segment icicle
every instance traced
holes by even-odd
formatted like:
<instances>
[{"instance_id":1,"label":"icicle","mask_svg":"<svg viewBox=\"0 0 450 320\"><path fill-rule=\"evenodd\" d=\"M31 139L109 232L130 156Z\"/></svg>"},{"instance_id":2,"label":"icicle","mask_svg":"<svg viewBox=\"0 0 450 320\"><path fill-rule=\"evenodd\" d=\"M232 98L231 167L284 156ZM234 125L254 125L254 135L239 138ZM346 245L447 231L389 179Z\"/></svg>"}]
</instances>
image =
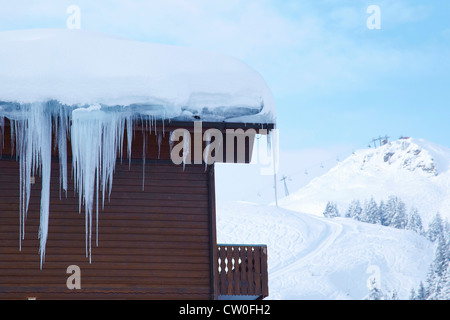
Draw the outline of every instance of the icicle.
<instances>
[{"instance_id":1,"label":"icicle","mask_svg":"<svg viewBox=\"0 0 450 320\"><path fill-rule=\"evenodd\" d=\"M271 131L268 131L266 138L267 144L267 155L270 156L271 154L272 144L271 146L272 139L272 135Z\"/></svg>"},{"instance_id":2,"label":"icicle","mask_svg":"<svg viewBox=\"0 0 450 320\"><path fill-rule=\"evenodd\" d=\"M165 111L162 118L162 127L163 137L165 137Z\"/></svg>"},{"instance_id":3,"label":"icicle","mask_svg":"<svg viewBox=\"0 0 450 320\"><path fill-rule=\"evenodd\" d=\"M132 140L134 131L133 124L133 120L131 116L127 116L129 117L126 117L127 136L127 152L129 163L129 167L131 167L132 146Z\"/></svg>"},{"instance_id":4,"label":"icicle","mask_svg":"<svg viewBox=\"0 0 450 320\"><path fill-rule=\"evenodd\" d=\"M12 135L12 140L15 140L16 156L19 161L19 183L20 193L19 197L20 205L19 214L20 230L19 235L20 241L19 247L21 251L21 242L24 238L25 230L25 222L29 204L31 189L31 177L40 172L42 179L42 183L40 207L40 223L38 236L40 240L40 264L41 270L45 256L45 250L48 232L49 214L50 192L51 160L52 132L52 116L49 110L49 104L43 104L37 103L35 104L21 106L21 118L26 120L20 120L12 121L11 129Z\"/></svg>"},{"instance_id":5,"label":"icicle","mask_svg":"<svg viewBox=\"0 0 450 320\"><path fill-rule=\"evenodd\" d=\"M153 117L151 114L149 117L148 115L147 123L148 129L148 133L151 135L153 128L154 123L153 121Z\"/></svg>"},{"instance_id":6,"label":"icicle","mask_svg":"<svg viewBox=\"0 0 450 320\"><path fill-rule=\"evenodd\" d=\"M205 172L206 172L208 164L208 157L210 153L211 137L211 133L207 131L206 134L206 145L204 154L205 168Z\"/></svg>"},{"instance_id":7,"label":"icicle","mask_svg":"<svg viewBox=\"0 0 450 320\"><path fill-rule=\"evenodd\" d=\"M96 217L96 243L98 247L98 224L100 193L102 193L102 204L104 209L105 198L111 196L113 177L118 154L123 155L124 132L127 127L127 141L129 164L131 166L131 148L134 131L133 124L133 116L119 113L103 111L100 105L93 105L88 108L73 109L73 107L64 106L54 101L39 103L21 105L17 105L17 112L10 122L12 155L15 151L16 159L19 163L19 250L22 250L22 241L25 237L25 224L30 201L31 189L31 178L40 174L42 182L40 209L40 222L38 235L40 242L39 252L41 270L45 259L45 251L48 234L50 194L52 143L52 133L54 133L54 150L58 149L59 154L60 178L60 199L62 190L67 194L67 173L68 169L67 144L68 135L70 134L72 149L72 173L74 180L74 191L79 193L79 213L83 206L85 214L86 254L91 262L92 227L94 210ZM146 118L143 122L144 147L143 152L143 183L145 180L145 167L147 126L151 127L153 119ZM4 117L0 116L0 142L3 149L4 123Z\"/></svg>"},{"instance_id":8,"label":"icicle","mask_svg":"<svg viewBox=\"0 0 450 320\"><path fill-rule=\"evenodd\" d=\"M14 118L10 120L12 153L16 153L16 158L19 163L19 199L20 203L19 216L19 250L25 237L25 223L29 207L31 191L31 178L40 174L42 183L40 210L39 241L40 266L41 270L45 259L45 251L48 234L50 194L52 143L52 133L54 133L54 148L59 154L59 165L60 197L63 189L67 198L68 172L67 141L70 136L72 151L72 174L74 181L74 193L78 192L79 212L84 211L85 217L85 251L91 263L92 245L93 214L95 209L96 237L96 245L98 246L99 205L101 193L102 208L104 208L106 197L110 198L112 189L113 177L118 154L122 160L125 129L127 130L127 150L129 165L131 167L131 149L134 132L133 122L138 116L116 112L105 111L100 105L93 105L88 108L78 108L61 105L54 101L22 105L17 105L17 112ZM160 158L161 146L165 132L164 119L162 133L157 127L157 118L153 116L142 116L143 151L143 190L145 186L145 172L147 148L147 134L151 132L152 124L158 141L158 158ZM190 151L190 134L185 133L183 138L184 142L183 155L183 171ZM3 149L4 123L3 115L0 119L0 142ZM172 153L173 141L169 139Z\"/></svg>"},{"instance_id":9,"label":"icicle","mask_svg":"<svg viewBox=\"0 0 450 320\"><path fill-rule=\"evenodd\" d=\"M169 135L169 142L170 154L171 156L172 152L174 142L171 137L172 137L172 130L170 130Z\"/></svg>"},{"instance_id":10,"label":"icicle","mask_svg":"<svg viewBox=\"0 0 450 320\"><path fill-rule=\"evenodd\" d=\"M18 156L17 151L15 154L15 150L16 142L15 144L16 136L15 131L16 121L15 121L11 119L10 122L10 127L11 145L11 155L16 154L16 161L18 161Z\"/></svg>"},{"instance_id":11,"label":"icicle","mask_svg":"<svg viewBox=\"0 0 450 320\"><path fill-rule=\"evenodd\" d=\"M102 111L100 106L94 105L87 109L81 109L75 110L72 114L72 126L71 130L74 176L76 188L79 193L79 202L84 204L85 218L86 225L85 229L86 235L86 255L91 260L92 219L94 204L94 194L97 193L96 199L100 198L98 194L100 189L102 190L102 202L104 207L107 190L110 197L117 156L117 153L121 153L123 142L125 121L119 114ZM96 210L97 232L98 230L98 201L97 199ZM98 243L98 233L96 242Z\"/></svg>"},{"instance_id":12,"label":"icicle","mask_svg":"<svg viewBox=\"0 0 450 320\"><path fill-rule=\"evenodd\" d=\"M40 249L41 260L40 264L41 270L43 262L45 259L45 249L47 240L48 232L49 216L50 194L51 159L51 144L52 140L51 117L42 112L39 123L42 129L38 130L41 134L40 139L40 149L39 151L41 160L42 172L41 171L42 179L41 201L40 210L40 225L39 229Z\"/></svg>"},{"instance_id":13,"label":"icicle","mask_svg":"<svg viewBox=\"0 0 450 320\"><path fill-rule=\"evenodd\" d=\"M55 134L57 142L58 148L59 159L60 171L60 200L61 198L61 188L65 193L66 198L67 196L68 183L67 180L67 165L68 161L67 156L67 140L69 125L69 120L68 115L65 109L61 106L59 106L57 114L53 114L56 123L55 130Z\"/></svg>"},{"instance_id":14,"label":"icicle","mask_svg":"<svg viewBox=\"0 0 450 320\"><path fill-rule=\"evenodd\" d=\"M16 151L16 160L20 160L19 165L19 231L19 249L21 252L21 242L24 237L25 231L25 221L27 209L26 209L29 199L27 189L27 183L25 180L26 175L25 172L25 168L26 160L25 162L26 151L25 147L26 139L25 133L26 127L26 122L22 120L23 121L11 121L11 144L15 147Z\"/></svg>"},{"instance_id":15,"label":"icicle","mask_svg":"<svg viewBox=\"0 0 450 320\"><path fill-rule=\"evenodd\" d=\"M1 144L0 153L0 157L2 156L2 152L4 147L4 117L2 116L0 116L0 134Z\"/></svg>"},{"instance_id":16,"label":"icicle","mask_svg":"<svg viewBox=\"0 0 450 320\"><path fill-rule=\"evenodd\" d=\"M271 132L273 131L269 131L266 138L267 140L267 150L269 157L271 154L272 158L273 172L274 181L274 185L275 201L277 208L278 206L278 197L277 178L278 156L277 150L278 146L278 135L277 131Z\"/></svg>"},{"instance_id":17,"label":"icicle","mask_svg":"<svg viewBox=\"0 0 450 320\"><path fill-rule=\"evenodd\" d=\"M146 130L147 123L144 119L142 125L143 144L143 169L142 167L143 172L142 177L143 175L142 182L142 191L144 191L145 187L145 175L146 157L146 136L147 128Z\"/></svg>"},{"instance_id":18,"label":"icicle","mask_svg":"<svg viewBox=\"0 0 450 320\"><path fill-rule=\"evenodd\" d=\"M185 166L187 158L187 156L190 152L190 135L188 131L186 129L183 134L183 171L185 170Z\"/></svg>"},{"instance_id":19,"label":"icicle","mask_svg":"<svg viewBox=\"0 0 450 320\"><path fill-rule=\"evenodd\" d=\"M118 146L119 147L118 152L121 164L122 164L123 156L123 136L124 135L116 137L119 139ZM117 126L118 132L123 132L125 125L125 121L121 119L118 120Z\"/></svg>"},{"instance_id":20,"label":"icicle","mask_svg":"<svg viewBox=\"0 0 450 320\"><path fill-rule=\"evenodd\" d=\"M98 248L98 228L99 204L99 194L100 176L100 170L97 169L100 168L100 159L99 157L98 161L96 173L96 245ZM91 261L91 254L90 256L90 263ZM104 202L102 204L104 207Z\"/></svg>"}]
</instances>

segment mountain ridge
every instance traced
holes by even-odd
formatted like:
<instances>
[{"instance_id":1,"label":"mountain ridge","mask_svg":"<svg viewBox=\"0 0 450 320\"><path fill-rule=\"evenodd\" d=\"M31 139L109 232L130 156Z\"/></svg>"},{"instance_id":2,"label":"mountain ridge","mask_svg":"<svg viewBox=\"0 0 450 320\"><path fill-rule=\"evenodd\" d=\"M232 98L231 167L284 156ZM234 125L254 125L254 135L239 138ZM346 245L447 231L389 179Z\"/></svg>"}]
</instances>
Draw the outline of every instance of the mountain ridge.
<instances>
[{"instance_id":1,"label":"mountain ridge","mask_svg":"<svg viewBox=\"0 0 450 320\"><path fill-rule=\"evenodd\" d=\"M445 218L450 218L450 148L444 147L422 139L402 138L385 144L376 148L358 150L324 174L313 179L309 184L279 201L280 206L291 210L318 215L322 215L328 200L336 203L342 216L352 200L364 201L373 198L377 201L385 200L392 195L399 197L406 204L408 209L417 208L424 222L429 223L438 211Z\"/></svg>"}]
</instances>

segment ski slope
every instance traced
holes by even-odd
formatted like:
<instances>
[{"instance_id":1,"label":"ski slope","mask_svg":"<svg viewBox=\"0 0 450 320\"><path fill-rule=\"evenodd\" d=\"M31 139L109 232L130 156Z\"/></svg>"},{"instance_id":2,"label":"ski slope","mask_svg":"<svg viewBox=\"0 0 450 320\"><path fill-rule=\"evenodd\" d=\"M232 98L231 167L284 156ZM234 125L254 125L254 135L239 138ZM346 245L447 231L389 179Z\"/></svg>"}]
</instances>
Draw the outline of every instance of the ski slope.
<instances>
[{"instance_id":1,"label":"ski slope","mask_svg":"<svg viewBox=\"0 0 450 320\"><path fill-rule=\"evenodd\" d=\"M395 289L400 299L407 299L412 288L417 288L420 281L425 279L433 254L433 245L423 237L409 231L368 224L345 218L329 219L314 215L306 214L272 206L238 202L222 202L217 204L218 236L218 243L268 244L269 299L283 300L312 299L322 299L326 300L345 299L357 300L365 298L369 291L368 283L374 278L384 293L390 295Z\"/></svg>"}]
</instances>

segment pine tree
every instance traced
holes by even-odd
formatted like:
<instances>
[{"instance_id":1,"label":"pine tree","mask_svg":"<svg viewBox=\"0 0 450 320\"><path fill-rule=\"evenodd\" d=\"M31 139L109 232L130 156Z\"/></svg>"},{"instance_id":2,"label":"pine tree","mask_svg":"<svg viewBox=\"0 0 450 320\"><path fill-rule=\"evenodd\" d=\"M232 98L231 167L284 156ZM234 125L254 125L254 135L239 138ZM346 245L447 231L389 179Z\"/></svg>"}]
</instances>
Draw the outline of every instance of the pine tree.
<instances>
[{"instance_id":1,"label":"pine tree","mask_svg":"<svg viewBox=\"0 0 450 320\"><path fill-rule=\"evenodd\" d=\"M437 297L437 299L442 300L450 300L450 266L447 260L447 266L442 276L441 277L441 289Z\"/></svg>"},{"instance_id":2,"label":"pine tree","mask_svg":"<svg viewBox=\"0 0 450 320\"><path fill-rule=\"evenodd\" d=\"M410 300L418 300L416 294L415 290L414 289L413 287L410 291L409 301Z\"/></svg>"},{"instance_id":3,"label":"pine tree","mask_svg":"<svg viewBox=\"0 0 450 320\"><path fill-rule=\"evenodd\" d=\"M383 213L381 220L383 225L386 226L390 226L393 218L395 216L397 208L397 203L399 202L399 198L395 196L390 196L384 208Z\"/></svg>"},{"instance_id":4,"label":"pine tree","mask_svg":"<svg viewBox=\"0 0 450 320\"><path fill-rule=\"evenodd\" d=\"M444 227L443 226L443 222L441 217L439 213L437 213L431 222L428 229L427 234L427 239L433 242L434 242L441 236L443 236Z\"/></svg>"},{"instance_id":5,"label":"pine tree","mask_svg":"<svg viewBox=\"0 0 450 320\"><path fill-rule=\"evenodd\" d=\"M443 231L444 237L450 249L450 224L447 219L443 222Z\"/></svg>"},{"instance_id":6,"label":"pine tree","mask_svg":"<svg viewBox=\"0 0 450 320\"><path fill-rule=\"evenodd\" d=\"M351 218L352 218L358 221L361 221L361 217L363 209L362 208L359 200L353 200L350 204L347 211L345 216Z\"/></svg>"},{"instance_id":7,"label":"pine tree","mask_svg":"<svg viewBox=\"0 0 450 320\"><path fill-rule=\"evenodd\" d=\"M436 249L435 257L434 262L437 274L442 278L443 274L447 268L448 262L448 248L446 240L444 236L445 235L443 235L438 238L438 245Z\"/></svg>"},{"instance_id":8,"label":"pine tree","mask_svg":"<svg viewBox=\"0 0 450 320\"><path fill-rule=\"evenodd\" d=\"M413 208L410 213L408 217L408 221L407 224L406 229L414 231L419 234L422 235L424 231L422 221L417 209Z\"/></svg>"},{"instance_id":9,"label":"pine tree","mask_svg":"<svg viewBox=\"0 0 450 320\"><path fill-rule=\"evenodd\" d=\"M327 218L332 218L339 217L340 215L336 204L329 201L326 206L325 210L323 213L323 215Z\"/></svg>"},{"instance_id":10,"label":"pine tree","mask_svg":"<svg viewBox=\"0 0 450 320\"><path fill-rule=\"evenodd\" d=\"M426 293L425 291L426 300L430 300L429 299L433 300L435 296L436 290L436 286L437 280L436 275L433 270L433 264L431 264L429 268L429 269L426 280Z\"/></svg>"},{"instance_id":11,"label":"pine tree","mask_svg":"<svg viewBox=\"0 0 450 320\"><path fill-rule=\"evenodd\" d=\"M379 289L375 278L373 278L369 289L369 293L366 299L367 300L384 300L384 296L383 292Z\"/></svg>"},{"instance_id":12,"label":"pine tree","mask_svg":"<svg viewBox=\"0 0 450 320\"><path fill-rule=\"evenodd\" d=\"M380 218L380 223L385 226L387 225L385 219L386 219L385 214L386 209L387 211L387 205L383 202L385 201L381 200L379 205L378 208L379 212L378 214Z\"/></svg>"},{"instance_id":13,"label":"pine tree","mask_svg":"<svg viewBox=\"0 0 450 320\"><path fill-rule=\"evenodd\" d=\"M409 290L409 300L420 300L418 299L417 298L416 293L416 289L415 291L413 287L410 292Z\"/></svg>"},{"instance_id":14,"label":"pine tree","mask_svg":"<svg viewBox=\"0 0 450 320\"><path fill-rule=\"evenodd\" d=\"M425 300L427 299L426 290L424 286L422 280L419 285L418 291L416 296L416 300Z\"/></svg>"},{"instance_id":15,"label":"pine tree","mask_svg":"<svg viewBox=\"0 0 450 320\"><path fill-rule=\"evenodd\" d=\"M438 300L441 294L441 290L445 287L445 279L444 274L448 267L448 246L442 233L437 239L437 245L435 251L434 258L429 271L427 278L427 298L431 300Z\"/></svg>"},{"instance_id":16,"label":"pine tree","mask_svg":"<svg viewBox=\"0 0 450 320\"><path fill-rule=\"evenodd\" d=\"M392 293L391 300L399 300L398 294L396 290L394 289Z\"/></svg>"},{"instance_id":17,"label":"pine tree","mask_svg":"<svg viewBox=\"0 0 450 320\"><path fill-rule=\"evenodd\" d=\"M398 229L405 229L407 224L408 219L406 211L406 206L404 202L397 198L398 200L396 203L394 216L392 218L390 225L391 226Z\"/></svg>"},{"instance_id":18,"label":"pine tree","mask_svg":"<svg viewBox=\"0 0 450 320\"><path fill-rule=\"evenodd\" d=\"M381 223L381 218L379 215L379 211L378 206L372 196L372 198L368 201L366 202L364 207L363 214L363 221L366 222L374 224Z\"/></svg>"}]
</instances>

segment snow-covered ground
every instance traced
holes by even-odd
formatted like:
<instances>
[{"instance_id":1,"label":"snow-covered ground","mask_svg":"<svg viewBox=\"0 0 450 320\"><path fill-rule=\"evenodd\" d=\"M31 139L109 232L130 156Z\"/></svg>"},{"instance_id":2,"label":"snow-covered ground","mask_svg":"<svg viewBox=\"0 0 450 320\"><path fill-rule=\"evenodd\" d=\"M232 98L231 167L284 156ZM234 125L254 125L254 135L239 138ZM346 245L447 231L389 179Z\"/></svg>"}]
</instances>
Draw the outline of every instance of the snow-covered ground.
<instances>
[{"instance_id":1,"label":"snow-covered ground","mask_svg":"<svg viewBox=\"0 0 450 320\"><path fill-rule=\"evenodd\" d=\"M450 148L420 139L404 138L373 148L358 150L324 174L315 178L307 185L278 201L279 206L236 202L218 202L218 241L222 243L268 244L270 299L363 299L367 296L373 279L385 295L392 296L394 290L400 299L408 299L412 288L417 289L421 280L424 284L434 255L434 244L415 232L361 222L348 218L327 219L323 215L327 201L336 202L342 217L352 200L360 200L361 204L373 197L378 203L392 195L399 197L406 205L408 212L412 208L417 208L426 230L437 212L445 219L450 219Z\"/></svg>"},{"instance_id":2,"label":"snow-covered ground","mask_svg":"<svg viewBox=\"0 0 450 320\"><path fill-rule=\"evenodd\" d=\"M433 245L429 241L413 232L359 222L352 219L341 218L329 219L314 215L297 212L271 206L237 202L222 202L217 204L218 236L218 243L268 244L269 298L286 300L297 299L364 299L370 290L368 285L374 277L384 294L391 294L395 289L400 299L408 299L411 288L417 288L421 280L425 280L428 269L433 257Z\"/></svg>"}]
</instances>

